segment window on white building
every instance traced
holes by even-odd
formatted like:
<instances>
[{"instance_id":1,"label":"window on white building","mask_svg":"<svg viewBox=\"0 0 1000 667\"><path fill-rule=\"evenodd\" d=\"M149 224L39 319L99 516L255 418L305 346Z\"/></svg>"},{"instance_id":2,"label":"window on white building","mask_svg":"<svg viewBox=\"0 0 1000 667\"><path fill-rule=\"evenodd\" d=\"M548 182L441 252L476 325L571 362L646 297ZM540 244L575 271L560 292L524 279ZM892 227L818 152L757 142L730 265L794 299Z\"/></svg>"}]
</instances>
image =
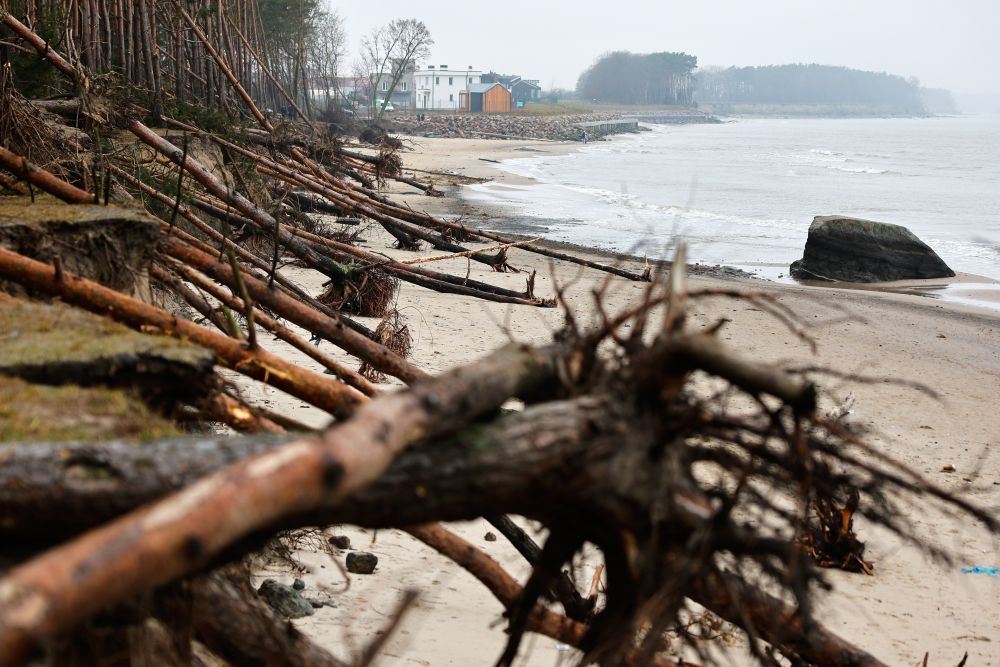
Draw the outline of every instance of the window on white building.
<instances>
[{"instance_id":1,"label":"window on white building","mask_svg":"<svg viewBox=\"0 0 1000 667\"><path fill-rule=\"evenodd\" d=\"M388 89L388 83L387 81L383 81L382 84L382 89L383 91L387 91Z\"/></svg>"},{"instance_id":2,"label":"window on white building","mask_svg":"<svg viewBox=\"0 0 1000 667\"><path fill-rule=\"evenodd\" d=\"M448 84L449 86L453 85L453 77L449 77Z\"/></svg>"},{"instance_id":3,"label":"window on white building","mask_svg":"<svg viewBox=\"0 0 1000 667\"><path fill-rule=\"evenodd\" d=\"M435 84L439 85L440 83L440 77L435 77Z\"/></svg>"},{"instance_id":4,"label":"window on white building","mask_svg":"<svg viewBox=\"0 0 1000 667\"><path fill-rule=\"evenodd\" d=\"M449 101L452 102L454 101L454 96L453 94L449 94Z\"/></svg>"},{"instance_id":5,"label":"window on white building","mask_svg":"<svg viewBox=\"0 0 1000 667\"><path fill-rule=\"evenodd\" d=\"M407 84L406 82L402 82L401 85L401 90L404 92L408 91L407 90Z\"/></svg>"}]
</instances>

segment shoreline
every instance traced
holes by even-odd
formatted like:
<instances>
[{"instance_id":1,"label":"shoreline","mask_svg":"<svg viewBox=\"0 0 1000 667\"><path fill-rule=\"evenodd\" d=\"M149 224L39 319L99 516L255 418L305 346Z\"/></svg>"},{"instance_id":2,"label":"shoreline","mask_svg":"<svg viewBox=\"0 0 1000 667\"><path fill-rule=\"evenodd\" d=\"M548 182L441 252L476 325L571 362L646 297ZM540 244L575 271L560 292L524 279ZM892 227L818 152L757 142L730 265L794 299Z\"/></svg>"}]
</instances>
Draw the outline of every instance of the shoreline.
<instances>
[{"instance_id":1,"label":"shoreline","mask_svg":"<svg viewBox=\"0 0 1000 667\"><path fill-rule=\"evenodd\" d=\"M836 289L867 293L905 295L978 311L1000 313L1000 280L957 270L955 278L898 281L875 283L826 283L819 281L798 281L791 278L776 279L754 274L731 264L688 264L689 274L766 283L787 288ZM407 141L422 142L431 150L421 153L408 152L406 157L437 164L441 158L454 158L455 170L478 184L491 184L497 188L530 186L538 183L537 179L512 173L501 168L503 160L530 157L535 154L570 155L585 147L581 142L540 142L536 140L501 141L485 139L407 137ZM513 207L503 203L468 198L462 185L452 184L434 206L426 207L426 197L413 197L416 193L397 188L395 193L413 206L441 215L477 219L484 227L519 240L527 240L542 235L546 219L519 220ZM653 266L669 265L669 260L648 258L632 254L543 237L537 245L581 253L611 261L647 262ZM496 218L517 222L514 228L487 224ZM612 143L627 135L617 135L599 140ZM413 159L403 159L408 166L415 164ZM787 265L779 265L787 276Z\"/></svg>"},{"instance_id":2,"label":"shoreline","mask_svg":"<svg viewBox=\"0 0 1000 667\"><path fill-rule=\"evenodd\" d=\"M1000 375L1000 314L908 294L779 284L760 280L693 274L688 281L694 290L761 293L795 314L817 351L751 302L725 296L702 298L691 304L689 327L706 330L724 323L718 337L737 353L760 363L784 367L823 367L879 380L865 381L817 374L824 412L849 411L848 423L867 432L872 445L891 454L934 483L981 506L1000 507L1000 458L986 456L991 446L1000 448L1000 413L994 410ZM916 664L927 650L938 662L957 662L966 650L971 664L995 664L996 637L1000 637L1000 605L993 579L962 575L961 566L993 566L1000 560L995 537L979 524L905 505L899 520L913 529L914 542L872 528L859 516L856 527L876 568L874 577L837 571L824 571L834 590L817 598L819 616L829 629L891 664ZM335 602L294 625L321 645L336 649L359 645L382 628L404 590L419 589L422 597L380 653L379 664L389 667L490 664L499 654L506 635L496 626L503 607L473 578L400 531L336 527L358 547L380 558L375 575L346 577L339 565L318 549L300 551L307 591ZM563 309L505 305L426 290L404 282L400 294L401 312L413 336L412 362L433 375L477 359L512 340L530 344L547 344L565 324ZM524 289L526 274L537 271L536 293L547 297L564 287L564 300L582 327L601 322L593 295L602 289L606 313L621 312L642 300L648 286L512 248L509 258L523 273L500 273L460 257L441 261L441 270L513 289ZM406 166L447 175L433 178L447 196L434 199L409 186L392 185L393 197L431 213L466 216L475 225L482 211L457 208L457 182L491 177L512 188L526 181L478 159L520 155L537 143L450 139L408 141L420 151L403 154ZM490 540L485 520L448 525L498 561L523 583L530 570L504 538ZM320 411L263 386L245 397L294 419L319 427L328 419ZM519 666L546 667L571 657L551 640L533 636ZM396 250L389 235L373 228L364 241L369 248L400 260L439 255L432 247L416 252ZM311 293L322 291L322 278L310 271L288 267L289 275ZM930 561L918 546L931 541L951 551L954 563ZM274 351L308 369L318 370L317 363L280 342ZM919 381L934 387L936 398L884 378ZM739 642L725 649L734 664L746 664L745 644ZM588 558L579 577L588 582L594 571ZM641 262L617 256L627 268L641 270ZM350 359L328 344L324 349L343 362ZM579 251L605 262L613 254ZM570 150L572 146L544 145L545 150ZM373 327L377 319L358 318Z\"/></svg>"}]
</instances>

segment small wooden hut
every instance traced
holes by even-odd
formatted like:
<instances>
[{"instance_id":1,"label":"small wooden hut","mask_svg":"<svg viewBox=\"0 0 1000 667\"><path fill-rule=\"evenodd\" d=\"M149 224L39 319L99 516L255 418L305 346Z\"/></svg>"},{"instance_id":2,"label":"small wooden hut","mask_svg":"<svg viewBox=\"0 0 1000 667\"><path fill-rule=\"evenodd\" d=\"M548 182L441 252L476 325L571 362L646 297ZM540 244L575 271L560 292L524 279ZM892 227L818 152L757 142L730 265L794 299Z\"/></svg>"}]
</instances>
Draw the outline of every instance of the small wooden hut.
<instances>
[{"instance_id":1,"label":"small wooden hut","mask_svg":"<svg viewBox=\"0 0 1000 667\"><path fill-rule=\"evenodd\" d=\"M468 112L493 113L507 113L511 111L511 93L502 83L490 83L486 84L476 84L470 85L469 90L461 92L461 110Z\"/></svg>"}]
</instances>

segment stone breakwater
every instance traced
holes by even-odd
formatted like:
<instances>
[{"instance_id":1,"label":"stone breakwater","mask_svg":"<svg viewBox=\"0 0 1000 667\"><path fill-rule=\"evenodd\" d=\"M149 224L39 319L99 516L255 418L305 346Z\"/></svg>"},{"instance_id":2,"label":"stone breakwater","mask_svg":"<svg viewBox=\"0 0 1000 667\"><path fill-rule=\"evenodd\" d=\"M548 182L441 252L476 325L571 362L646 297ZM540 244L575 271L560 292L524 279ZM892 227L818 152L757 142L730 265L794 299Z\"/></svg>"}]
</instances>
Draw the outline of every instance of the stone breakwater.
<instances>
[{"instance_id":1,"label":"stone breakwater","mask_svg":"<svg viewBox=\"0 0 1000 667\"><path fill-rule=\"evenodd\" d=\"M546 116L534 116L510 114L426 114L421 122L416 114L397 115L392 120L397 131L415 136L459 138L532 139L559 141L576 141L581 139L583 132L581 124L586 123L623 120L624 114L601 113ZM589 138L599 138L607 135L587 129Z\"/></svg>"},{"instance_id":2,"label":"stone breakwater","mask_svg":"<svg viewBox=\"0 0 1000 667\"><path fill-rule=\"evenodd\" d=\"M585 129L589 139L597 139L614 134L630 133L644 130L639 123L666 124L719 123L719 119L693 108L677 107L657 111L621 109L612 111L576 114L534 115L518 113L505 114L457 113L425 113L420 121L416 112L400 112L384 120L391 121L391 129L414 136L457 138L530 139L559 141L580 141Z\"/></svg>"}]
</instances>

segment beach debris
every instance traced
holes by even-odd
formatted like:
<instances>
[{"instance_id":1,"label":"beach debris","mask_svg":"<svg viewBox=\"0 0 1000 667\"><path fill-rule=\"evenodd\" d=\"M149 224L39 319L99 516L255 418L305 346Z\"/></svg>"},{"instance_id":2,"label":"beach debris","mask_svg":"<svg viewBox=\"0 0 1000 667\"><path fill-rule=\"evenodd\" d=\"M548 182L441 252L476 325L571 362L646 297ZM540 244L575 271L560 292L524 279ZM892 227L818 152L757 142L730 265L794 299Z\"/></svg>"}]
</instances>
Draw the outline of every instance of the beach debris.
<instances>
[{"instance_id":1,"label":"beach debris","mask_svg":"<svg viewBox=\"0 0 1000 667\"><path fill-rule=\"evenodd\" d=\"M304 590L306 586L305 582L301 579L296 578L293 582L292 589L299 591Z\"/></svg>"},{"instance_id":2,"label":"beach debris","mask_svg":"<svg viewBox=\"0 0 1000 667\"><path fill-rule=\"evenodd\" d=\"M985 574L994 577L1000 576L1000 568L994 567L975 566L973 567L965 567L961 568L961 572L965 574Z\"/></svg>"},{"instance_id":3,"label":"beach debris","mask_svg":"<svg viewBox=\"0 0 1000 667\"><path fill-rule=\"evenodd\" d=\"M954 273L934 251L906 228L898 225L842 216L816 216L810 227L803 257L790 265L790 275L795 279L862 283L954 277Z\"/></svg>"},{"instance_id":4,"label":"beach debris","mask_svg":"<svg viewBox=\"0 0 1000 667\"><path fill-rule=\"evenodd\" d=\"M874 571L872 564L864 559L865 545L857 536L853 528L853 522L860 500L860 494L852 488L845 503L840 503L831 498L817 498L812 504L813 512L807 521L805 528L796 539L797 545L821 567L834 568L852 572L862 572L868 575L873 575Z\"/></svg>"},{"instance_id":5,"label":"beach debris","mask_svg":"<svg viewBox=\"0 0 1000 667\"><path fill-rule=\"evenodd\" d=\"M287 618L294 619L313 615L315 611L312 605L302 597L298 590L268 578L259 586L258 593L276 612Z\"/></svg>"},{"instance_id":6,"label":"beach debris","mask_svg":"<svg viewBox=\"0 0 1000 667\"><path fill-rule=\"evenodd\" d=\"M409 355L412 342L409 326L404 321L398 310L392 310L381 321L375 331L377 341L389 350L403 358ZM386 375L366 360L363 360L357 372L372 382L381 383L387 380Z\"/></svg>"},{"instance_id":7,"label":"beach debris","mask_svg":"<svg viewBox=\"0 0 1000 667\"><path fill-rule=\"evenodd\" d=\"M497 539L497 535L492 532L487 531L484 536L484 540L488 542L495 542Z\"/></svg>"},{"instance_id":8,"label":"beach debris","mask_svg":"<svg viewBox=\"0 0 1000 667\"><path fill-rule=\"evenodd\" d=\"M950 464L946 464L941 468L941 472L948 473L953 473L957 471L956 467L954 465Z\"/></svg>"},{"instance_id":9,"label":"beach debris","mask_svg":"<svg viewBox=\"0 0 1000 667\"><path fill-rule=\"evenodd\" d=\"M350 552L346 558L346 566L348 571L355 574L372 574L378 563L378 557L368 552L359 552Z\"/></svg>"},{"instance_id":10,"label":"beach debris","mask_svg":"<svg viewBox=\"0 0 1000 667\"><path fill-rule=\"evenodd\" d=\"M349 279L339 283L331 281L326 284L326 290L317 298L320 302L338 311L368 317L385 317L396 297L399 285L399 279L379 268L359 271L352 271Z\"/></svg>"}]
</instances>

